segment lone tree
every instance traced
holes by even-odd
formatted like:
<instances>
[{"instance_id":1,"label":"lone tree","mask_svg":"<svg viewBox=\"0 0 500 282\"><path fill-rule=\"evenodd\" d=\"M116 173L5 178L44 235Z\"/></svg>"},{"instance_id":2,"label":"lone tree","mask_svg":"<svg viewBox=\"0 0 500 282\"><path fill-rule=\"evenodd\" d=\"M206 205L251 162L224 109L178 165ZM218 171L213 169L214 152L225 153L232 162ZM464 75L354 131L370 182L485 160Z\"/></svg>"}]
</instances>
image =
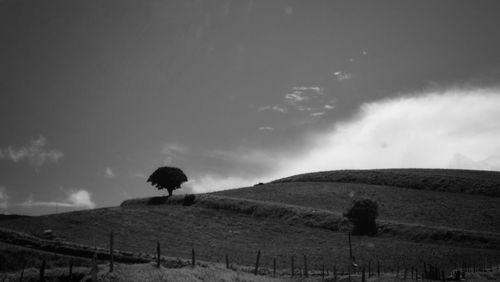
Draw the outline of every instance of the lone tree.
<instances>
[{"instance_id":1,"label":"lone tree","mask_svg":"<svg viewBox=\"0 0 500 282\"><path fill-rule=\"evenodd\" d=\"M377 230L376 219L378 215L378 205L376 202L369 199L362 199L354 201L353 206L343 215L346 217L354 224L353 234L362 235L377 235Z\"/></svg>"},{"instance_id":2,"label":"lone tree","mask_svg":"<svg viewBox=\"0 0 500 282\"><path fill-rule=\"evenodd\" d=\"M181 169L173 167L160 167L152 173L149 177L147 181L160 190L163 189L167 189L170 197L172 195L172 190L179 189L182 183L188 181L187 177Z\"/></svg>"}]
</instances>

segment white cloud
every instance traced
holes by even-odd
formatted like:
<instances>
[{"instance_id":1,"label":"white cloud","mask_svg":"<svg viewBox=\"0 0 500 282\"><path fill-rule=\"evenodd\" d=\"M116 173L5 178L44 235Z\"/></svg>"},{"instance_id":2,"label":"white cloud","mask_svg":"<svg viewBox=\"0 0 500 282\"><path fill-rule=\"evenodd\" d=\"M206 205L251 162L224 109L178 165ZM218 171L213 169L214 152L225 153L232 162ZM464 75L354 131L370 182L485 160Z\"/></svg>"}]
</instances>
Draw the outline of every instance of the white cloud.
<instances>
[{"instance_id":1,"label":"white cloud","mask_svg":"<svg viewBox=\"0 0 500 282\"><path fill-rule=\"evenodd\" d=\"M285 102L295 105L301 102L305 101L309 99L309 97L305 95L302 91L293 91L293 93L289 93L285 95Z\"/></svg>"},{"instance_id":2,"label":"white cloud","mask_svg":"<svg viewBox=\"0 0 500 282\"><path fill-rule=\"evenodd\" d=\"M484 160L489 160L490 169L500 170L497 161L500 155L500 91L496 89L477 89L469 90L451 89L443 92L431 92L409 97L403 97L375 102L362 105L356 119L336 124L329 132L317 135L306 145L310 148L306 153L291 158L287 157L283 158L276 175L285 176L303 172L335 169L362 168L414 167L445 168L449 167L483 169ZM457 153L473 161L465 167L455 160Z\"/></svg>"},{"instance_id":3,"label":"white cloud","mask_svg":"<svg viewBox=\"0 0 500 282\"><path fill-rule=\"evenodd\" d=\"M112 169L113 168L107 167L105 170L104 176L107 178L115 178L116 176Z\"/></svg>"},{"instance_id":4,"label":"white cloud","mask_svg":"<svg viewBox=\"0 0 500 282\"><path fill-rule=\"evenodd\" d=\"M47 162L54 163L58 161L63 157L63 153L58 150L54 149L46 149L47 142L46 138L40 135L38 138L31 140L25 145L21 147L17 148L10 146L6 148L0 149L0 159L9 159L14 162L20 162L26 160L32 165L37 166L43 165Z\"/></svg>"},{"instance_id":5,"label":"white cloud","mask_svg":"<svg viewBox=\"0 0 500 282\"><path fill-rule=\"evenodd\" d=\"M263 167L273 168L264 173L258 173L253 176L239 178L207 176L198 180L195 188L200 191L251 185L255 182L265 181L301 173L317 171L343 169L402 168L454 168L500 170L500 94L500 88L458 89L454 88L443 91L429 91L408 96L378 101L362 105L354 118L334 124L331 129L309 136L302 146L287 151L261 150L250 150L236 153L227 161L252 160L253 165L258 164ZM245 162L240 162L241 167L245 167Z\"/></svg>"},{"instance_id":6,"label":"white cloud","mask_svg":"<svg viewBox=\"0 0 500 282\"><path fill-rule=\"evenodd\" d=\"M323 88L316 86L295 86L297 87L292 87L292 90L295 91L299 91L301 92L308 91L312 92L316 94L323 95Z\"/></svg>"},{"instance_id":7,"label":"white cloud","mask_svg":"<svg viewBox=\"0 0 500 282\"><path fill-rule=\"evenodd\" d=\"M310 116L317 117L322 116L326 114L325 112L314 112L316 113L311 113Z\"/></svg>"},{"instance_id":8,"label":"white cloud","mask_svg":"<svg viewBox=\"0 0 500 282\"><path fill-rule=\"evenodd\" d=\"M0 209L7 209L9 205L9 196L7 192L7 190L4 186L0 186Z\"/></svg>"},{"instance_id":9,"label":"white cloud","mask_svg":"<svg viewBox=\"0 0 500 282\"><path fill-rule=\"evenodd\" d=\"M274 130L274 128L269 126L264 126L257 128L261 131L270 131Z\"/></svg>"},{"instance_id":10,"label":"white cloud","mask_svg":"<svg viewBox=\"0 0 500 282\"><path fill-rule=\"evenodd\" d=\"M333 74L338 81L342 81L351 79L352 78L352 74L350 73L339 71L337 71L333 73Z\"/></svg>"},{"instance_id":11,"label":"white cloud","mask_svg":"<svg viewBox=\"0 0 500 282\"><path fill-rule=\"evenodd\" d=\"M46 201L48 202L40 201L33 201L32 196L27 200L19 205L28 207L41 206L46 206L50 207L53 206L73 208L86 208L93 209L97 205L92 201L90 193L85 190L81 189L79 190L73 190L66 192L67 196L65 200L60 202L56 201Z\"/></svg>"},{"instance_id":12,"label":"white cloud","mask_svg":"<svg viewBox=\"0 0 500 282\"><path fill-rule=\"evenodd\" d=\"M194 193L200 193L210 191L217 191L234 188L245 187L253 185L260 182L266 182L270 179L251 178L245 177L226 177L218 175L211 175L207 174L189 181L184 184L186 187Z\"/></svg>"},{"instance_id":13,"label":"white cloud","mask_svg":"<svg viewBox=\"0 0 500 282\"><path fill-rule=\"evenodd\" d=\"M328 110L330 110L334 108L334 106L332 105L327 104L323 106L325 107L324 108Z\"/></svg>"},{"instance_id":14,"label":"white cloud","mask_svg":"<svg viewBox=\"0 0 500 282\"><path fill-rule=\"evenodd\" d=\"M287 108L280 106L276 105L270 106L272 105L266 105L258 108L258 111L273 111L281 113L285 113L287 112Z\"/></svg>"},{"instance_id":15,"label":"white cloud","mask_svg":"<svg viewBox=\"0 0 500 282\"><path fill-rule=\"evenodd\" d=\"M288 5L285 9L285 14L289 15L293 15L294 13L293 7L289 6Z\"/></svg>"}]
</instances>

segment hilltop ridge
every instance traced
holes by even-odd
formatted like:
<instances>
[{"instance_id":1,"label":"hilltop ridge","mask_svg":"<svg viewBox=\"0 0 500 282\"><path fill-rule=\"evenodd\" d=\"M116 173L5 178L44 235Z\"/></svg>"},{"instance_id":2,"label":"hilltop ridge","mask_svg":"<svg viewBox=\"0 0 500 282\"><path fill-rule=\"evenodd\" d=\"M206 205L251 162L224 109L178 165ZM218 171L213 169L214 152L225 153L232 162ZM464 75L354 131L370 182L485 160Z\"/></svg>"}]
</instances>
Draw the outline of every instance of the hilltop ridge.
<instances>
[{"instance_id":1,"label":"hilltop ridge","mask_svg":"<svg viewBox=\"0 0 500 282\"><path fill-rule=\"evenodd\" d=\"M452 169L372 169L368 170L339 170L316 172L300 174L275 180L270 183L309 182L331 182L352 183L391 186L423 190L450 192L457 192L494 197L500 197L500 172L496 171L466 170Z\"/></svg>"}]
</instances>

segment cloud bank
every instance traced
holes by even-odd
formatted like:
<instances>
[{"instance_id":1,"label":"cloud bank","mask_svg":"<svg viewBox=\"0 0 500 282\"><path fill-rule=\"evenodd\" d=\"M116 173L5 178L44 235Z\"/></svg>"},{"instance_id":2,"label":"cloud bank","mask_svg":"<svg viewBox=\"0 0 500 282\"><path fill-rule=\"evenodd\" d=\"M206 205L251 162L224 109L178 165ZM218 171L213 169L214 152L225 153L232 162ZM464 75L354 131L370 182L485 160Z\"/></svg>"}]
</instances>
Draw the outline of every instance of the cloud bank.
<instances>
[{"instance_id":1,"label":"cloud bank","mask_svg":"<svg viewBox=\"0 0 500 282\"><path fill-rule=\"evenodd\" d=\"M20 206L31 207L40 206L51 207L55 207L80 208L86 208L91 209L95 208L96 204L92 201L90 193L87 191L82 189L80 190L72 191L68 191L66 199L63 201L58 202L56 201L50 201L46 202L42 201L35 201L31 198L24 202L20 204Z\"/></svg>"},{"instance_id":2,"label":"cloud bank","mask_svg":"<svg viewBox=\"0 0 500 282\"><path fill-rule=\"evenodd\" d=\"M253 150L252 154L269 156L261 159L263 166L275 168L267 173L244 178L231 177L227 178L205 176L196 182L196 191L218 190L231 184L235 187L252 185L256 180L267 181L300 173L328 170L345 169L398 168L447 168L500 170L500 88L486 88L464 89L453 88L443 91L431 91L363 104L353 118L335 124L328 130L312 135L301 148L297 148L292 152L283 152L277 153L270 150ZM250 157L239 153L234 155L239 159L244 160ZM238 165L238 159L233 162Z\"/></svg>"},{"instance_id":3,"label":"cloud bank","mask_svg":"<svg viewBox=\"0 0 500 282\"><path fill-rule=\"evenodd\" d=\"M63 157L63 153L58 150L54 149L46 149L47 139L43 136L39 136L38 138L31 140L25 145L17 148L10 146L6 148L0 148L0 159L7 159L12 161L16 163L27 160L31 165L40 166L46 163L54 163L58 161Z\"/></svg>"}]
</instances>

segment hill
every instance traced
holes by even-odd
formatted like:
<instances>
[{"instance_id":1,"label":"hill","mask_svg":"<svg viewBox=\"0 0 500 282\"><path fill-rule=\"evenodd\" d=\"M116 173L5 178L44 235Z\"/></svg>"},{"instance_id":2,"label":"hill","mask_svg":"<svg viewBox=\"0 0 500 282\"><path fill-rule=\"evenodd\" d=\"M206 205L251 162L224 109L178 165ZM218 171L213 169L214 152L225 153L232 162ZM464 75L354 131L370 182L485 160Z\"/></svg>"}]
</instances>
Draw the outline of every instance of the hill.
<instances>
[{"instance_id":1,"label":"hill","mask_svg":"<svg viewBox=\"0 0 500 282\"><path fill-rule=\"evenodd\" d=\"M416 224L424 226L429 226L500 233L500 225L498 220L500 216L500 198L480 195L473 195L461 193L451 193L435 191L410 189L391 186L374 185L351 183L312 182L283 182L223 191L212 193L214 195L279 203L331 211L340 214L346 211L352 204L353 200L361 198L369 198L379 203L379 219L387 221L409 224Z\"/></svg>"},{"instance_id":2,"label":"hill","mask_svg":"<svg viewBox=\"0 0 500 282\"><path fill-rule=\"evenodd\" d=\"M372 170L346 170L328 171L309 173L292 176L276 180L271 183L306 182L330 182L353 183L376 185L392 186L413 189L437 191L450 192L461 192L471 194L484 195L494 197L500 197L500 172L494 171L462 170L442 169L376 169Z\"/></svg>"}]
</instances>

